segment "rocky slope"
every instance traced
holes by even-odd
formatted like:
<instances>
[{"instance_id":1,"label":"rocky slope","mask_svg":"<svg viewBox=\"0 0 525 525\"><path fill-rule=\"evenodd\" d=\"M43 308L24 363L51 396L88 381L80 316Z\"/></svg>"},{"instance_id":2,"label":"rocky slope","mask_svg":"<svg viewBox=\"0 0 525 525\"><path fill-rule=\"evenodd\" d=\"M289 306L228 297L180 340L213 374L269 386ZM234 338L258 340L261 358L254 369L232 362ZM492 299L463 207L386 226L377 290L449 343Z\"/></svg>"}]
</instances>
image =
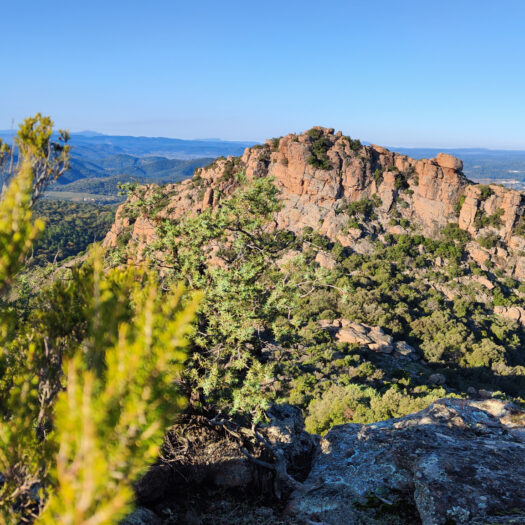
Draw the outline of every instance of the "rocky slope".
<instances>
[{"instance_id":1,"label":"rocky slope","mask_svg":"<svg viewBox=\"0 0 525 525\"><path fill-rule=\"evenodd\" d=\"M244 171L247 178L271 176L280 191L284 206L275 219L274 227L299 232L305 227L310 227L329 238L357 251L366 250L366 237L390 233L415 232L434 238L447 223L456 223L475 238L486 239L485 243L470 242L467 248L472 258L482 265L490 261L518 279L525 279L525 239L519 234L525 201L521 192L494 185L486 187L471 183L462 173L462 161L444 153L433 159L416 160L375 145L363 146L334 130L316 127L304 134L287 136L267 141L264 145L247 148L241 157L219 158L208 167L196 170L193 179L163 188L163 195L169 197L157 211L158 219L165 217L176 219L188 213L197 213L211 206L215 206L238 185L236 175ZM117 212L117 219L105 241L105 246L115 246L119 235L128 231L134 247L133 258L140 258L140 253L155 237L156 219L140 217L133 221L125 216L126 204ZM349 227L346 211L349 204L374 198L376 220L369 220L364 228ZM156 187L149 187L145 195L154 195Z\"/></svg>"},{"instance_id":2,"label":"rocky slope","mask_svg":"<svg viewBox=\"0 0 525 525\"><path fill-rule=\"evenodd\" d=\"M512 467L523 463L523 413L497 398L523 403L525 373L524 348L525 286L510 278L524 279L523 194L502 187L471 184L462 173L461 161L448 155L417 161L377 146L365 146L331 130L316 127L302 135L289 135L246 150L241 157L218 160L177 185L139 187L118 210L117 218L105 241L109 264L147 261L170 277L204 293L203 306L185 380L190 406L187 421L170 435L167 456L137 488L138 501L170 523L170 516L178 516L180 523L436 523L519 523L525 508L513 486L523 486L523 471ZM249 426L257 409L282 403L295 405L278 411L269 427ZM320 445L304 431L326 435ZM287 429L273 434L283 416ZM287 516L281 514L293 489Z\"/></svg>"}]
</instances>

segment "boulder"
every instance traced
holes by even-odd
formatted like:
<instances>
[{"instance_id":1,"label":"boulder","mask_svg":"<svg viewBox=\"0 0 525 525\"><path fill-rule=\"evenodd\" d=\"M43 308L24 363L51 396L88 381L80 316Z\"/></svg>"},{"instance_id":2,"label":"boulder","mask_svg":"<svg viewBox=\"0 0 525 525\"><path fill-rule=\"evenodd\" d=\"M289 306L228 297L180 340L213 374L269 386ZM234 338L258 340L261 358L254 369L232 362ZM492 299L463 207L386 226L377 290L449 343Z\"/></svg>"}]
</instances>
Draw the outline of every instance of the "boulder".
<instances>
[{"instance_id":1,"label":"boulder","mask_svg":"<svg viewBox=\"0 0 525 525\"><path fill-rule=\"evenodd\" d=\"M477 401L442 398L420 412L405 417L367 425L347 424L334 427L321 441L313 461L310 474L301 487L292 493L287 510L288 514L301 523L322 523L326 525L355 524L414 524L431 525L496 523L500 524L525 523L525 499L522 494L525 483L525 412L512 405L497 400Z\"/></svg>"},{"instance_id":2,"label":"boulder","mask_svg":"<svg viewBox=\"0 0 525 525\"><path fill-rule=\"evenodd\" d=\"M512 307L500 306L494 306L494 313L502 316L525 325L525 308L513 306Z\"/></svg>"},{"instance_id":3,"label":"boulder","mask_svg":"<svg viewBox=\"0 0 525 525\"><path fill-rule=\"evenodd\" d=\"M487 277L480 275L473 275L472 274L471 279L477 282L486 288L490 291L494 288L494 284Z\"/></svg>"},{"instance_id":4,"label":"boulder","mask_svg":"<svg viewBox=\"0 0 525 525\"><path fill-rule=\"evenodd\" d=\"M372 339L367 335L371 328L361 323L353 322L346 319L339 320L338 325L342 327L335 332L335 337L337 341L342 343L366 345L372 343Z\"/></svg>"},{"instance_id":5,"label":"boulder","mask_svg":"<svg viewBox=\"0 0 525 525\"><path fill-rule=\"evenodd\" d=\"M332 335L338 342L350 344L358 344L372 351L381 353L390 354L396 349L396 353L398 357L409 357L414 360L418 359L417 353L411 346L402 341L398 342L394 342L392 336L385 334L381 327L371 327L362 323L351 321L347 319L337 319L333 321L327 320L322 320L318 321L318 325L322 328L329 330Z\"/></svg>"},{"instance_id":6,"label":"boulder","mask_svg":"<svg viewBox=\"0 0 525 525\"><path fill-rule=\"evenodd\" d=\"M463 162L459 159L449 154L439 153L435 159L437 163L440 167L445 168L451 169L457 171L461 171L463 168Z\"/></svg>"},{"instance_id":7,"label":"boulder","mask_svg":"<svg viewBox=\"0 0 525 525\"><path fill-rule=\"evenodd\" d=\"M155 513L148 509L144 507L139 507L126 517L126 518L120 522L120 525L161 525L163 522Z\"/></svg>"},{"instance_id":8,"label":"boulder","mask_svg":"<svg viewBox=\"0 0 525 525\"><path fill-rule=\"evenodd\" d=\"M336 341L343 343L353 344L368 345L373 341L366 335L367 334L360 331L356 330L352 327L347 327L341 329L337 331L336 336Z\"/></svg>"},{"instance_id":9,"label":"boulder","mask_svg":"<svg viewBox=\"0 0 525 525\"><path fill-rule=\"evenodd\" d=\"M490 399L492 396L492 392L488 390L484 389L479 389L478 392L478 396L482 398L483 399Z\"/></svg>"},{"instance_id":10,"label":"boulder","mask_svg":"<svg viewBox=\"0 0 525 525\"><path fill-rule=\"evenodd\" d=\"M384 334L380 328L373 328L367 335L372 339L372 343L367 346L371 350L383 353L391 353L393 350L393 338L386 334Z\"/></svg>"},{"instance_id":11,"label":"boulder","mask_svg":"<svg viewBox=\"0 0 525 525\"><path fill-rule=\"evenodd\" d=\"M434 385L441 385L445 384L446 380L445 376L441 374L437 373L433 374L431 374L428 378L428 383Z\"/></svg>"},{"instance_id":12,"label":"boulder","mask_svg":"<svg viewBox=\"0 0 525 525\"><path fill-rule=\"evenodd\" d=\"M410 359L415 361L418 359L418 355L415 349L410 345L404 341L397 341L395 344L395 354L402 357L406 357Z\"/></svg>"},{"instance_id":13,"label":"boulder","mask_svg":"<svg viewBox=\"0 0 525 525\"><path fill-rule=\"evenodd\" d=\"M210 188L207 188L205 192L202 200L201 207L203 211L210 207L212 205L213 201L214 192L213 188L209 187Z\"/></svg>"},{"instance_id":14,"label":"boulder","mask_svg":"<svg viewBox=\"0 0 525 525\"><path fill-rule=\"evenodd\" d=\"M334 269L336 265L336 262L334 258L329 254L327 252L319 251L316 256L315 260L321 267L329 269Z\"/></svg>"}]
</instances>

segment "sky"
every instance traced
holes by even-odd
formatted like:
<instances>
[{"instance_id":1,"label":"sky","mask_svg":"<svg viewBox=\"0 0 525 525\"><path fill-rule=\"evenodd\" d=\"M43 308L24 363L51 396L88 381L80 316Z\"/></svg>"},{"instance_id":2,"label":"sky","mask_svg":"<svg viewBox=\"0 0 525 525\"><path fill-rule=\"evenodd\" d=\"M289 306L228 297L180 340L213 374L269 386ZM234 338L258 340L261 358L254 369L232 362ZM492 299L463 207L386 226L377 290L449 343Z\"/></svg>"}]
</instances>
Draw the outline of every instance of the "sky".
<instances>
[{"instance_id":1,"label":"sky","mask_svg":"<svg viewBox=\"0 0 525 525\"><path fill-rule=\"evenodd\" d=\"M357 139L390 146L437 147L483 147L525 150L525 2L521 0L437 0L427 0L237 1L80 0L73 2L15 0L2 3L0 35L3 62L0 71L0 129L10 129L35 111L50 115L58 126L72 131L93 130L109 134L258 141L320 125L337 129Z\"/></svg>"}]
</instances>

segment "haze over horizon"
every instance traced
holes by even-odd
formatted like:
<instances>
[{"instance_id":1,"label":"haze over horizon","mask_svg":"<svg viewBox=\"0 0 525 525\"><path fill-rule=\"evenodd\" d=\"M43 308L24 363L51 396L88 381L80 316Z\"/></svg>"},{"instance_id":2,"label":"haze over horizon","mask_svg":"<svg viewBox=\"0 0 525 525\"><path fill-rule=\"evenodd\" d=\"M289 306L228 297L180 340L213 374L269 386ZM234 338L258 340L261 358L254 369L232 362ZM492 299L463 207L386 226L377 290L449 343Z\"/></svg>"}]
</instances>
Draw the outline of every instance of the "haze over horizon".
<instances>
[{"instance_id":1,"label":"haze over horizon","mask_svg":"<svg viewBox=\"0 0 525 525\"><path fill-rule=\"evenodd\" d=\"M93 129L105 134L183 138L220 137L224 140L255 141L306 129L318 124L333 127L364 141L402 147L484 147L496 149L525 149L525 110L522 93L525 71L521 66L525 42L521 24L525 14L525 4L514 0L498 5L486 1L442 2L428 6L412 0L394 3L377 0L365 4L339 1L324 9L315 1L266 2L264 8L235 1L218 4L206 0L194 5L159 0L146 7L139 1L94 2L69 5L24 0L3 6L5 25L0 38L6 51L16 46L16 53L6 53L4 71L11 72L1 88L0 129L8 129L37 110L52 117L57 126L76 131Z\"/></svg>"}]
</instances>

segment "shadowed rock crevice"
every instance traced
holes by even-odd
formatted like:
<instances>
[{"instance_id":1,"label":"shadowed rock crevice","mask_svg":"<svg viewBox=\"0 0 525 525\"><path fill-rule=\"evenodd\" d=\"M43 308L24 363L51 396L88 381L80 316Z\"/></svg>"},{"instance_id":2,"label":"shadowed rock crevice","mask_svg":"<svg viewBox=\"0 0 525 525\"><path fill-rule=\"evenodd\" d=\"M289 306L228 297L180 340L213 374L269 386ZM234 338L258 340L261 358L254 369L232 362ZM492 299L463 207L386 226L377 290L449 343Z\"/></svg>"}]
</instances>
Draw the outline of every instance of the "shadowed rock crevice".
<instances>
[{"instance_id":1,"label":"shadowed rock crevice","mask_svg":"<svg viewBox=\"0 0 525 525\"><path fill-rule=\"evenodd\" d=\"M139 506L153 512L160 519L177 516L177 523L228 523L228 516L242 501L256 515L262 507L269 516L279 513L290 493L307 477L318 438L305 432L303 420L299 410L288 405L272 406L268 413L270 420L269 424L250 428L239 425L230 420L217 417L211 418L200 415L184 415L170 430L165 441L160 461L148 471L136 486L136 495ZM215 513L215 521L208 521Z\"/></svg>"}]
</instances>

